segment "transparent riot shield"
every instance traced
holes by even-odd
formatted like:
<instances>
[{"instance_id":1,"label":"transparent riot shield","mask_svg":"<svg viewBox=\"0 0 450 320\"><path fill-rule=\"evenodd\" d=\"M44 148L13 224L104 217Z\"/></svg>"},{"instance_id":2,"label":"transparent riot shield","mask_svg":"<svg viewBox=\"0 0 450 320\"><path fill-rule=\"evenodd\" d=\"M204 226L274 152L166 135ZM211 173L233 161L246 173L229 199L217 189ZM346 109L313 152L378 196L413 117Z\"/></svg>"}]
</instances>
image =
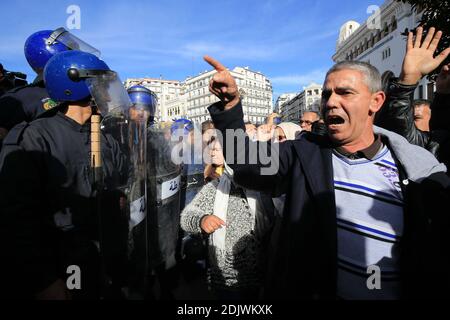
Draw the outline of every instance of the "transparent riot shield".
<instances>
[{"instance_id":1,"label":"transparent riot shield","mask_svg":"<svg viewBox=\"0 0 450 320\"><path fill-rule=\"evenodd\" d=\"M146 298L148 291L148 278L149 274L148 251L147 201L147 132L148 112L143 110L135 110L135 108L130 108L130 119L128 125L128 145L130 148L130 172L128 201L130 210L129 225L128 257L129 261L128 276L128 298Z\"/></svg>"},{"instance_id":2,"label":"transparent riot shield","mask_svg":"<svg viewBox=\"0 0 450 320\"><path fill-rule=\"evenodd\" d=\"M182 153L183 153L181 193L181 210L188 205L204 185L204 166L202 156L203 152L201 138L201 130L196 123L194 126L194 130L187 135L185 134L182 138Z\"/></svg>"},{"instance_id":3,"label":"transparent riot shield","mask_svg":"<svg viewBox=\"0 0 450 320\"><path fill-rule=\"evenodd\" d=\"M103 117L101 124L103 135L107 141L108 149L102 151L102 166L103 172L110 171L105 177L114 177L110 179L104 179L102 188L99 193L99 203L98 207L100 232L100 252L103 263L102 268L105 284L104 297L139 299L145 298L147 292L148 276L148 247L146 188L147 125L149 113L136 106L132 106L124 87L115 73L109 73L89 80L91 93Z\"/></svg>"},{"instance_id":4,"label":"transparent riot shield","mask_svg":"<svg viewBox=\"0 0 450 320\"><path fill-rule=\"evenodd\" d=\"M178 236L180 225L180 194L181 166L172 160L172 152L174 144L171 140L171 136L170 127L163 124L154 124L148 129L147 146L147 184L149 240L149 256L150 264L153 270L168 270L176 264L176 255Z\"/></svg>"},{"instance_id":5,"label":"transparent riot shield","mask_svg":"<svg viewBox=\"0 0 450 320\"><path fill-rule=\"evenodd\" d=\"M189 133L189 135L184 134L181 139L182 167L181 192L181 211L191 202L205 184L204 177L204 171L202 143L202 137L201 130L197 124L194 124L194 130ZM202 235L197 235L181 232L180 251L181 258L188 262L194 263L203 256L204 240Z\"/></svg>"}]
</instances>

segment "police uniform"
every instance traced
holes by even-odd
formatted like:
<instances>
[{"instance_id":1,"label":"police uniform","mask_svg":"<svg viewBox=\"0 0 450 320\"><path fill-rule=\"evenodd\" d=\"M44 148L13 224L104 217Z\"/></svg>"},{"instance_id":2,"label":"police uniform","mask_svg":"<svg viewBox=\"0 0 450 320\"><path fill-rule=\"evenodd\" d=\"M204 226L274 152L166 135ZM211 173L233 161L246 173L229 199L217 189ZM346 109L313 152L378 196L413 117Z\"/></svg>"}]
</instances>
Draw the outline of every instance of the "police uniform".
<instances>
[{"instance_id":1,"label":"police uniform","mask_svg":"<svg viewBox=\"0 0 450 320\"><path fill-rule=\"evenodd\" d=\"M2 284L17 296L31 296L46 288L57 279L63 279L68 276L66 272L69 265L79 265L82 271L82 285L81 298L95 298L98 293L94 283L98 283L98 250L96 244L98 240L98 216L96 212L97 203L93 186L90 164L90 122L82 125L55 109L47 116L28 123L22 123L14 127L4 141L3 149L0 156L0 228L3 276L6 276ZM125 158L121 153L118 143L111 136L103 135L101 141L104 180L107 187L121 185L127 178Z\"/></svg>"},{"instance_id":2,"label":"police uniform","mask_svg":"<svg viewBox=\"0 0 450 320\"><path fill-rule=\"evenodd\" d=\"M55 106L55 103L51 101L48 94L43 81L37 81L36 83L13 89L4 94L0 99L0 127L10 130L16 125L23 121L30 122L35 119L41 114L47 110Z\"/></svg>"}]
</instances>

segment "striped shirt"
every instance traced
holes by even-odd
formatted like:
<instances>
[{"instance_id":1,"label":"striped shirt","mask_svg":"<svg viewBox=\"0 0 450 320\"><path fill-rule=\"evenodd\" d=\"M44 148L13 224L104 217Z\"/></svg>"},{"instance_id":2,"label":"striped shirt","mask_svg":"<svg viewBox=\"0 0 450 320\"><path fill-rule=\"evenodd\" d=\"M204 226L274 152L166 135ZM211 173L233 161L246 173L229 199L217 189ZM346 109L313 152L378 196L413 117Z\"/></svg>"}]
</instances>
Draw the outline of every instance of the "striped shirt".
<instances>
[{"instance_id":1,"label":"striped shirt","mask_svg":"<svg viewBox=\"0 0 450 320\"><path fill-rule=\"evenodd\" d=\"M357 159L350 159L335 151L333 153L333 163L338 233L338 277L337 281L338 297L344 299L399 299L399 254L400 242L403 230L403 199L400 186L398 171L393 158L388 148L384 145L371 160L365 158ZM377 284L372 266L381 271L380 284L381 289L369 289Z\"/></svg>"}]
</instances>

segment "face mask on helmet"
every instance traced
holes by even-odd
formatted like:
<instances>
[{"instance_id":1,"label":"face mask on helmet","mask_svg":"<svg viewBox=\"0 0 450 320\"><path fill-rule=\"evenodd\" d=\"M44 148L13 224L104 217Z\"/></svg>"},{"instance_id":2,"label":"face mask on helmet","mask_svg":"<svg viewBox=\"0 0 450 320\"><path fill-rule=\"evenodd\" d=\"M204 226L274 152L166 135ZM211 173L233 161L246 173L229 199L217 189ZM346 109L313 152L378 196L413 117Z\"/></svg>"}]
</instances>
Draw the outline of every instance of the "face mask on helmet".
<instances>
[{"instance_id":1,"label":"face mask on helmet","mask_svg":"<svg viewBox=\"0 0 450 320\"><path fill-rule=\"evenodd\" d=\"M24 50L25 56L32 69L38 74L42 73L47 62L55 55L62 52L72 50L78 50L90 53L99 57L101 52L67 31L63 28L59 28L53 31L51 30L44 30L36 32L29 36L25 43Z\"/></svg>"},{"instance_id":2,"label":"face mask on helmet","mask_svg":"<svg viewBox=\"0 0 450 320\"><path fill-rule=\"evenodd\" d=\"M130 116L130 109L132 104L126 91L117 73L112 70L95 72L95 76L92 72L96 70L79 70L83 73L86 72L85 78L91 95L102 115L108 115L117 116L127 114Z\"/></svg>"},{"instance_id":3,"label":"face mask on helmet","mask_svg":"<svg viewBox=\"0 0 450 320\"><path fill-rule=\"evenodd\" d=\"M147 117L154 117L157 103L157 99L154 93L150 90L142 86L137 85L130 87L127 91L132 104L132 109L136 115L147 115Z\"/></svg>"},{"instance_id":4,"label":"face mask on helmet","mask_svg":"<svg viewBox=\"0 0 450 320\"><path fill-rule=\"evenodd\" d=\"M76 50L85 52L90 53L100 58L100 51L77 37L62 27L53 31L46 41L46 46L51 46L57 43L60 43L66 46L70 50Z\"/></svg>"}]
</instances>

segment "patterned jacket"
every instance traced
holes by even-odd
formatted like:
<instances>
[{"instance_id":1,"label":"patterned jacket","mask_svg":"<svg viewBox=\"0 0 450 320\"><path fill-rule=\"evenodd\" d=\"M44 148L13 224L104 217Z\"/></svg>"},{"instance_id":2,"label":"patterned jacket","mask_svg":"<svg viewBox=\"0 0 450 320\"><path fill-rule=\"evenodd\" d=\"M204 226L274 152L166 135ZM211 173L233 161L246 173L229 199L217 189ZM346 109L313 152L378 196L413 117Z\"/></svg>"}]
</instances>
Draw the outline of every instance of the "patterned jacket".
<instances>
[{"instance_id":1,"label":"patterned jacket","mask_svg":"<svg viewBox=\"0 0 450 320\"><path fill-rule=\"evenodd\" d=\"M261 250L262 246L261 241L260 232L255 232L256 224L261 224L262 219L258 219L258 213L255 224L252 212L247 200L244 190L232 184L230 194L226 222L227 224L225 252L216 252L216 248L212 244L210 235L208 248L209 256L209 262L208 279L211 285L216 288L254 288L261 285L262 277L262 268L264 264L261 258L262 254ZM181 215L181 226L184 231L192 233L202 233L200 226L201 218L209 214L213 214L213 211L218 181L216 180L205 185L188 206L183 211Z\"/></svg>"}]
</instances>

